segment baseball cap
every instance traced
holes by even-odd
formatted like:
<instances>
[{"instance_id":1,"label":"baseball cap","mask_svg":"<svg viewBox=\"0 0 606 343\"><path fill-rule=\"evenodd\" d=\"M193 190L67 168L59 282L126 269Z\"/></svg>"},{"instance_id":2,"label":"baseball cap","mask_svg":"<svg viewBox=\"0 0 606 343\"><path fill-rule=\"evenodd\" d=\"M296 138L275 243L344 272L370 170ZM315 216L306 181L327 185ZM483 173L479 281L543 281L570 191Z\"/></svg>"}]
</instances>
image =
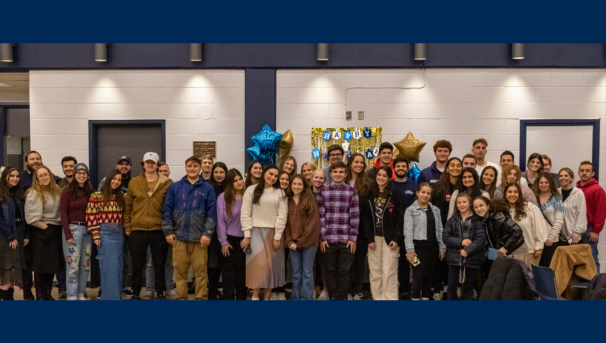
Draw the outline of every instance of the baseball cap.
<instances>
[{"instance_id":1,"label":"baseball cap","mask_svg":"<svg viewBox=\"0 0 606 343\"><path fill-rule=\"evenodd\" d=\"M132 164L131 158L127 156L122 156L118 159L117 164L120 164L120 162L125 161L126 161L130 164Z\"/></svg>"},{"instance_id":2,"label":"baseball cap","mask_svg":"<svg viewBox=\"0 0 606 343\"><path fill-rule=\"evenodd\" d=\"M157 163L160 159L158 154L154 152L146 152L144 156L143 161L151 160Z\"/></svg>"}]
</instances>

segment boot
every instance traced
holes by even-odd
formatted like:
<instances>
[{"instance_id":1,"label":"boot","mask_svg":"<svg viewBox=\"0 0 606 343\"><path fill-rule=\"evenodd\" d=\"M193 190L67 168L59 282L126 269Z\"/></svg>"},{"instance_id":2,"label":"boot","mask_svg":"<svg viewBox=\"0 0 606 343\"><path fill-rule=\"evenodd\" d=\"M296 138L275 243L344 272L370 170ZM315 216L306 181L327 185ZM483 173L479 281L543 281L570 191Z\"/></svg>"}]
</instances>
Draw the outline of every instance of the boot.
<instances>
[{"instance_id":1,"label":"boot","mask_svg":"<svg viewBox=\"0 0 606 343\"><path fill-rule=\"evenodd\" d=\"M7 296L6 300L14 300L14 288L12 287L11 286L7 292Z\"/></svg>"},{"instance_id":2,"label":"boot","mask_svg":"<svg viewBox=\"0 0 606 343\"><path fill-rule=\"evenodd\" d=\"M35 297L33 293L32 292L31 288L25 288L27 289L23 289L23 300L35 300Z\"/></svg>"},{"instance_id":3,"label":"boot","mask_svg":"<svg viewBox=\"0 0 606 343\"><path fill-rule=\"evenodd\" d=\"M0 289L0 301L4 300L8 300L8 292L9 291L5 290Z\"/></svg>"}]
</instances>

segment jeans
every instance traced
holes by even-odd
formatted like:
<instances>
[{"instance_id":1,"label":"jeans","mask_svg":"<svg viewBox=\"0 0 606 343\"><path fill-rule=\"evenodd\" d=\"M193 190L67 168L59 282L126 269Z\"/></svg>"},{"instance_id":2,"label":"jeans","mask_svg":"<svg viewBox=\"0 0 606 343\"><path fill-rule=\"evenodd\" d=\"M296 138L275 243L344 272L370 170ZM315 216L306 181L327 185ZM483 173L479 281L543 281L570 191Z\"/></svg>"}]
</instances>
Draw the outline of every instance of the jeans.
<instances>
[{"instance_id":1,"label":"jeans","mask_svg":"<svg viewBox=\"0 0 606 343\"><path fill-rule=\"evenodd\" d=\"M447 300L458 300L457 289L460 285L461 287L462 300L473 300L473 294L474 288L476 284L477 276L478 269L466 268L461 267L457 266L449 266L449 277L447 289ZM460 274L464 275L465 279L463 284L460 284L459 280Z\"/></svg>"},{"instance_id":2,"label":"jeans","mask_svg":"<svg viewBox=\"0 0 606 343\"><path fill-rule=\"evenodd\" d=\"M100 229L100 244L97 257L99 263L101 274L101 288L103 289L100 300L121 300L123 276L123 269L124 263L123 259L124 231L121 224L101 224Z\"/></svg>"},{"instance_id":3,"label":"jeans","mask_svg":"<svg viewBox=\"0 0 606 343\"><path fill-rule=\"evenodd\" d=\"M246 278L246 255L240 246L243 237L239 237L227 235L227 241L232 247L228 256L221 255L221 259L223 282L223 300L246 300L247 296L247 288L245 284Z\"/></svg>"},{"instance_id":4,"label":"jeans","mask_svg":"<svg viewBox=\"0 0 606 343\"><path fill-rule=\"evenodd\" d=\"M290 251L290 255L292 266L292 291L291 300L314 300L315 291L314 290L314 284L313 271L314 263L317 247L314 246L307 249L302 249L298 248Z\"/></svg>"},{"instance_id":5,"label":"jeans","mask_svg":"<svg viewBox=\"0 0 606 343\"><path fill-rule=\"evenodd\" d=\"M62 231L63 241L63 248L66 264L66 284L68 300L75 300L79 296L84 296L89 275L92 237L88 232L86 226L80 225L70 224L69 227L73 237L73 243L69 245L66 240L65 233Z\"/></svg>"},{"instance_id":6,"label":"jeans","mask_svg":"<svg viewBox=\"0 0 606 343\"><path fill-rule=\"evenodd\" d=\"M593 226L588 226L588 227L585 233L583 233L581 237L580 244L587 244L591 247L592 255L597 267L598 275L600 272L600 265L598 255L598 241L594 242L590 242L589 240L590 236L590 233L593 232Z\"/></svg>"},{"instance_id":7,"label":"jeans","mask_svg":"<svg viewBox=\"0 0 606 343\"><path fill-rule=\"evenodd\" d=\"M354 255L345 243L329 243L329 246L324 254L324 261L326 269L326 274L328 290L331 299L336 300L344 300L350 284L351 267L354 259Z\"/></svg>"},{"instance_id":8,"label":"jeans","mask_svg":"<svg viewBox=\"0 0 606 343\"><path fill-rule=\"evenodd\" d=\"M143 282L143 274L146 262L148 246L151 250L154 268L155 290L158 294L162 294L166 289L166 282L164 268L167 252L169 246L162 231L158 230L147 231L141 230L131 231L129 238L131 247L132 263L132 288L134 295L140 295Z\"/></svg>"},{"instance_id":9,"label":"jeans","mask_svg":"<svg viewBox=\"0 0 606 343\"><path fill-rule=\"evenodd\" d=\"M166 290L170 291L174 289L174 271L172 255L172 247L169 247L168 249L166 261L164 266L166 283ZM151 248L148 248L147 254L146 271L146 290L149 292L155 289L154 275L153 262L151 252Z\"/></svg>"}]
</instances>

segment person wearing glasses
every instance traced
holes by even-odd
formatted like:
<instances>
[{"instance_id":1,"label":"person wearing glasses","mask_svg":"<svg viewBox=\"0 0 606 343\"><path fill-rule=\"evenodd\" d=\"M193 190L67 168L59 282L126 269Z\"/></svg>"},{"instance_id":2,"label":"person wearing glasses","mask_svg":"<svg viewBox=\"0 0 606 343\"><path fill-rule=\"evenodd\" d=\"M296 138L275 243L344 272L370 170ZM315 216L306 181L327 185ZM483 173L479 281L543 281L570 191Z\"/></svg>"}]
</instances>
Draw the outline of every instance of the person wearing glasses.
<instances>
[{"instance_id":1,"label":"person wearing glasses","mask_svg":"<svg viewBox=\"0 0 606 343\"><path fill-rule=\"evenodd\" d=\"M337 162L342 162L343 160L344 154L344 150L341 145L335 144L331 145L328 149L328 154L329 162L331 165ZM323 168L324 173L326 177L326 185L330 185L332 181L332 178L330 174L330 165L328 166Z\"/></svg>"}]
</instances>

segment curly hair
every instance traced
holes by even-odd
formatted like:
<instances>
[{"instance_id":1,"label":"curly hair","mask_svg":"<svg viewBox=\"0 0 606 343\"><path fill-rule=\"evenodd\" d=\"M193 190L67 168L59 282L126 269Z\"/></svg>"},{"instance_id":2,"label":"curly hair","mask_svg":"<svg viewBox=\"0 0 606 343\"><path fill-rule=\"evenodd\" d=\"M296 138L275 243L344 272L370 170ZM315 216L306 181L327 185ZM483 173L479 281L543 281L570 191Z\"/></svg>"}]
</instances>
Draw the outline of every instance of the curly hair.
<instances>
[{"instance_id":1,"label":"curly hair","mask_svg":"<svg viewBox=\"0 0 606 343\"><path fill-rule=\"evenodd\" d=\"M518 198L514 205L515 212L514 219L517 221L519 221L527 216L526 209L526 202L523 197L521 189L521 186L517 183L508 183L504 188L504 194L506 195L509 188L513 187L517 189L518 194ZM509 201L508 200L508 205L510 205ZM507 206L510 207L512 206Z\"/></svg>"},{"instance_id":2,"label":"curly hair","mask_svg":"<svg viewBox=\"0 0 606 343\"><path fill-rule=\"evenodd\" d=\"M363 164L363 168L359 175L357 175L354 187L359 196L363 196L367 194L371 189L371 181L366 172L366 166L367 165ZM346 172L345 183L349 184L353 177L353 172L351 167L356 157L360 156L364 162L364 156L360 153L353 153L349 158L346 165Z\"/></svg>"},{"instance_id":3,"label":"curly hair","mask_svg":"<svg viewBox=\"0 0 606 343\"><path fill-rule=\"evenodd\" d=\"M540 193L539 184L541 178L545 178L548 181L549 185L549 190L551 194L557 196L561 196L558 190L558 188L553 179L550 173L544 172L539 174L538 175L536 181L532 186L532 190L534 194L538 197Z\"/></svg>"}]
</instances>

